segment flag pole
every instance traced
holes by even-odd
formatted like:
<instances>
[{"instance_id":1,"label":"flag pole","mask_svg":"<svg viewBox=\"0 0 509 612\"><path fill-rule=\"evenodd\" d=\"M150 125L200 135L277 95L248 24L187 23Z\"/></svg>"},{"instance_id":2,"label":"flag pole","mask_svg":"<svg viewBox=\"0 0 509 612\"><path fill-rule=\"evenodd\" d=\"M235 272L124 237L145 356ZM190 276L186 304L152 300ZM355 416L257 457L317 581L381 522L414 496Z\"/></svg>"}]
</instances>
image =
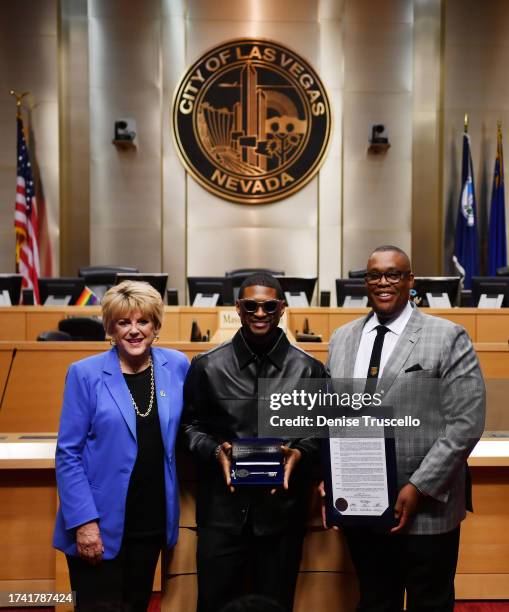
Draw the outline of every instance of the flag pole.
<instances>
[{"instance_id":1,"label":"flag pole","mask_svg":"<svg viewBox=\"0 0 509 612\"><path fill-rule=\"evenodd\" d=\"M16 190L14 224L16 236L16 271L23 275L22 287L32 289L34 293L34 303L39 303L39 299L37 282L40 275L38 244L38 220L36 196L32 170L24 133L22 113L24 99L30 92L18 92L10 89L9 94L14 97L16 102L17 140L17 157L16 161L17 167Z\"/></svg>"},{"instance_id":2,"label":"flag pole","mask_svg":"<svg viewBox=\"0 0 509 612\"><path fill-rule=\"evenodd\" d=\"M16 100L16 116L17 120L22 119L21 111L24 97L26 97L30 92L26 92L20 93L15 91L12 88L9 92L11 96L14 96ZM20 240L18 238L18 233L16 232L16 243L15 264L15 268L17 273L19 270L20 250L21 246Z\"/></svg>"},{"instance_id":3,"label":"flag pole","mask_svg":"<svg viewBox=\"0 0 509 612\"><path fill-rule=\"evenodd\" d=\"M497 121L497 151L495 161L495 166L489 218L488 259L488 273L492 276L496 276L498 268L505 268L507 265L507 245L505 215L504 171L502 140L502 122L499 118Z\"/></svg>"},{"instance_id":4,"label":"flag pole","mask_svg":"<svg viewBox=\"0 0 509 612\"><path fill-rule=\"evenodd\" d=\"M21 93L14 91L16 90L11 89L9 93L16 98L17 118L21 118L21 111L23 100L26 96L28 96L30 92L25 92Z\"/></svg>"}]
</instances>

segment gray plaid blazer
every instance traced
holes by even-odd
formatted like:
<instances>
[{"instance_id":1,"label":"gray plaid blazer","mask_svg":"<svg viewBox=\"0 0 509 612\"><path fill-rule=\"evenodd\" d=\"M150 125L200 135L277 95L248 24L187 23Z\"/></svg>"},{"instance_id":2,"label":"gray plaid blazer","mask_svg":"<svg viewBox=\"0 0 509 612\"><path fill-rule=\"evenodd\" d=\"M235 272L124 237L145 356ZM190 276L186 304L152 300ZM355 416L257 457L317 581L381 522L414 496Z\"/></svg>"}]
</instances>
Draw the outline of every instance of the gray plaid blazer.
<instances>
[{"instance_id":1,"label":"gray plaid blazer","mask_svg":"<svg viewBox=\"0 0 509 612\"><path fill-rule=\"evenodd\" d=\"M424 314L416 306L390 357L378 382L377 391L383 393L383 403L394 407L395 416L406 414L421 419L424 425L412 433L409 428L398 428L395 433L399 489L409 481L426 494L405 533L412 534L428 534L445 533L455 528L465 516L465 466L468 456L483 432L485 411L485 388L478 360L471 341L464 328L445 319ZM371 314L336 329L330 340L328 366L332 378L351 379L364 325Z\"/></svg>"}]
</instances>

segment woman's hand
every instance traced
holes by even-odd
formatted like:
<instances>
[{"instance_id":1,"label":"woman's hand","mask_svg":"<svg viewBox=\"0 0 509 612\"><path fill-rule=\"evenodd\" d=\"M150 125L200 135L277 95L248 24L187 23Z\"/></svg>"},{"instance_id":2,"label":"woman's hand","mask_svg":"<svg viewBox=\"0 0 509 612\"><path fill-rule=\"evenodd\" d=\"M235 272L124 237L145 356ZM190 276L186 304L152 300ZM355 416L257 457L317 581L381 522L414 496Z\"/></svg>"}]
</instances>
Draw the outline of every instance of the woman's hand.
<instances>
[{"instance_id":1,"label":"woman's hand","mask_svg":"<svg viewBox=\"0 0 509 612\"><path fill-rule=\"evenodd\" d=\"M104 550L99 527L97 521L92 521L79 527L76 532L77 550L80 557L92 565L96 565L102 561L102 557Z\"/></svg>"}]
</instances>

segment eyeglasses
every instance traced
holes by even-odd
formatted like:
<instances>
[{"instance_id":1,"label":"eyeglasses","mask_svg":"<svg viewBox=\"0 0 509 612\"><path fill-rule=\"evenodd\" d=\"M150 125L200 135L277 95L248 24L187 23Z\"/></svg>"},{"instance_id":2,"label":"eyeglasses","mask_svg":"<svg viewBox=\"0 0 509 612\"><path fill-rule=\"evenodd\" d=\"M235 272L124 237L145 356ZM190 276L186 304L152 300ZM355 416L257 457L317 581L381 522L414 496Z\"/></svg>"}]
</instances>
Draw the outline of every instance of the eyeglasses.
<instances>
[{"instance_id":1,"label":"eyeglasses","mask_svg":"<svg viewBox=\"0 0 509 612\"><path fill-rule=\"evenodd\" d=\"M396 270L392 271L387 271L383 273L377 272L367 272L365 275L365 279L368 284L377 284L381 281L382 277L385 277L386 281L391 284L395 284L399 282L402 278L410 273L410 271L399 271Z\"/></svg>"},{"instance_id":2,"label":"eyeglasses","mask_svg":"<svg viewBox=\"0 0 509 612\"><path fill-rule=\"evenodd\" d=\"M244 311L248 313L253 314L261 307L266 314L275 314L282 300L268 300L259 302L255 300L251 299L240 299L239 302L244 310Z\"/></svg>"}]
</instances>

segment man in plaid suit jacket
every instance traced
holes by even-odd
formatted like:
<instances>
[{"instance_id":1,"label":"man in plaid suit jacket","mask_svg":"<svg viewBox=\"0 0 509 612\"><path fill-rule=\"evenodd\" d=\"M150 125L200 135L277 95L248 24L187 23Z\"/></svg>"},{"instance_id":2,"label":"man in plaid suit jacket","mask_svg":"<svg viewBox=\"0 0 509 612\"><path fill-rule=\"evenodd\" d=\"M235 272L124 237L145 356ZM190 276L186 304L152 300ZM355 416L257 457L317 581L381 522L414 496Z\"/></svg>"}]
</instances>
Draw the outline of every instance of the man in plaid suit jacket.
<instances>
[{"instance_id":1,"label":"man in plaid suit jacket","mask_svg":"<svg viewBox=\"0 0 509 612\"><path fill-rule=\"evenodd\" d=\"M357 610L365 612L398 612L402 610L405 589L407 593L407 610L413 612L452 612L454 607L454 584L459 542L459 525L465 517L470 490L466 460L482 433L484 423L485 391L478 360L469 337L463 328L447 320L424 314L409 301L413 280L409 257L396 246L381 246L373 252L367 263L366 286L373 310L368 316L338 328L330 339L329 366L332 378L364 378L373 362L372 350L381 325L383 341L376 391L383 394L385 404L397 407L404 407L405 412L429 425L413 437L402 429L396 431L395 438L399 496L394 507L397 524L390 532L370 527L348 527L343 529L359 579L361 596ZM434 395L426 391L434 383L440 390Z\"/></svg>"}]
</instances>

